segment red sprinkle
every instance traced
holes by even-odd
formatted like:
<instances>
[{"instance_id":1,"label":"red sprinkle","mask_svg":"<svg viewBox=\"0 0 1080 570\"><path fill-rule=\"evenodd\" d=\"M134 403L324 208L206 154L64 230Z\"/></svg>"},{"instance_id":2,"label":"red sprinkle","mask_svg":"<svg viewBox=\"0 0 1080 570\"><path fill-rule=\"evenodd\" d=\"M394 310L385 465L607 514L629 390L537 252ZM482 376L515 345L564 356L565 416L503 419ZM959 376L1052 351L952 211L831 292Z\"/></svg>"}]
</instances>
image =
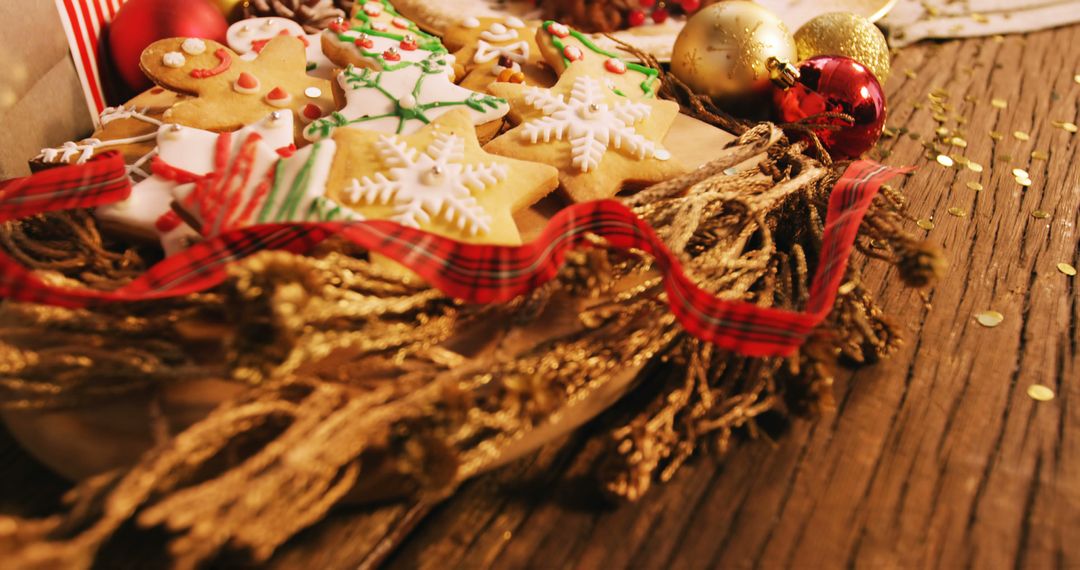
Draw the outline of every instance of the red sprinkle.
<instances>
[{"instance_id":1,"label":"red sprinkle","mask_svg":"<svg viewBox=\"0 0 1080 570\"><path fill-rule=\"evenodd\" d=\"M627 70L626 64L622 60L615 58L608 58L604 63L606 70L612 73L619 74L624 74Z\"/></svg>"},{"instance_id":2,"label":"red sprinkle","mask_svg":"<svg viewBox=\"0 0 1080 570\"><path fill-rule=\"evenodd\" d=\"M289 97L288 93L280 87L275 87L266 96L268 100L283 100Z\"/></svg>"},{"instance_id":3,"label":"red sprinkle","mask_svg":"<svg viewBox=\"0 0 1080 570\"><path fill-rule=\"evenodd\" d=\"M386 50L381 56L387 61L391 61L395 62L401 60L401 55L397 51L391 50Z\"/></svg>"},{"instance_id":4,"label":"red sprinkle","mask_svg":"<svg viewBox=\"0 0 1080 570\"><path fill-rule=\"evenodd\" d=\"M418 46L416 41L410 38L406 38L401 41L399 45L400 49L407 51L412 51L416 50Z\"/></svg>"},{"instance_id":5,"label":"red sprinkle","mask_svg":"<svg viewBox=\"0 0 1080 570\"><path fill-rule=\"evenodd\" d=\"M339 23L337 22L333 22L327 27L334 32L339 34L347 32L350 28L347 24L343 22Z\"/></svg>"},{"instance_id":6,"label":"red sprinkle","mask_svg":"<svg viewBox=\"0 0 1080 570\"><path fill-rule=\"evenodd\" d=\"M220 61L219 65L213 68L207 69L195 69L190 72L191 76L198 79L206 78L218 75L231 68L232 58L228 51L224 48L220 48L215 51L215 55Z\"/></svg>"},{"instance_id":7,"label":"red sprinkle","mask_svg":"<svg viewBox=\"0 0 1080 570\"><path fill-rule=\"evenodd\" d=\"M365 49L369 49L373 47L374 43L372 39L366 36L362 36L355 39L354 44L359 47Z\"/></svg>"},{"instance_id":8,"label":"red sprinkle","mask_svg":"<svg viewBox=\"0 0 1080 570\"><path fill-rule=\"evenodd\" d=\"M257 88L259 84L258 80L252 74L242 71L237 80L237 85L242 88L248 90Z\"/></svg>"},{"instance_id":9,"label":"red sprinkle","mask_svg":"<svg viewBox=\"0 0 1080 570\"><path fill-rule=\"evenodd\" d=\"M309 103L303 108L302 113L304 117L308 119L313 120L320 118L323 114L322 109L318 106L312 103Z\"/></svg>"}]
</instances>

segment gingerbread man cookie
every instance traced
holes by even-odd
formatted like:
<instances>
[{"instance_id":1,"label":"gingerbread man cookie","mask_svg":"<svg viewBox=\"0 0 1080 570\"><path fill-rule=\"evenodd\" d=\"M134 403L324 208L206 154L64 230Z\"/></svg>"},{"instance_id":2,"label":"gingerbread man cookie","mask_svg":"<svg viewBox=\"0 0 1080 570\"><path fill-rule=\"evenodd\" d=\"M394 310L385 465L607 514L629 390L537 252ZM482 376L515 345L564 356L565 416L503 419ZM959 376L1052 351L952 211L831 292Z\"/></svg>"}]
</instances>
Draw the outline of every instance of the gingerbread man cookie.
<instances>
[{"instance_id":1,"label":"gingerbread man cookie","mask_svg":"<svg viewBox=\"0 0 1080 570\"><path fill-rule=\"evenodd\" d=\"M371 219L386 219L467 242L511 245L520 243L520 237L511 213L527 207L554 189L558 182L558 174L554 167L486 154L480 147L469 115L460 108L444 115L411 136L404 137L353 129L340 129L333 135L339 149L328 182L328 198Z\"/></svg>"},{"instance_id":2,"label":"gingerbread man cookie","mask_svg":"<svg viewBox=\"0 0 1080 570\"><path fill-rule=\"evenodd\" d=\"M453 50L458 64L462 65L466 74L459 84L473 90L485 90L493 81L504 81L549 87L555 83L556 75L546 63L536 42L537 26L531 25L516 17L510 16L501 18L465 18L456 26L448 30L443 40L448 49Z\"/></svg>"},{"instance_id":3,"label":"gingerbread man cookie","mask_svg":"<svg viewBox=\"0 0 1080 570\"><path fill-rule=\"evenodd\" d=\"M452 83L449 76L450 55L445 54L431 54L426 60L397 67L392 70L377 71L349 67L338 76L337 80L344 93L345 104L343 108L311 123L304 131L304 136L312 141L328 137L337 128L352 127L387 133L411 134L442 115L457 108L466 110L473 124L480 125L491 124L507 114L510 105L503 99L471 91ZM494 124L495 131L500 126L499 122Z\"/></svg>"},{"instance_id":4,"label":"gingerbread man cookie","mask_svg":"<svg viewBox=\"0 0 1080 570\"><path fill-rule=\"evenodd\" d=\"M585 73L596 78L606 85L615 93L633 99L654 98L659 85L658 72L650 67L629 61L613 52L605 50L596 45L589 37L563 24L552 21L546 21L541 25L536 38L540 49L546 61L561 75L570 67L583 68Z\"/></svg>"},{"instance_id":5,"label":"gingerbread man cookie","mask_svg":"<svg viewBox=\"0 0 1080 570\"><path fill-rule=\"evenodd\" d=\"M164 114L165 121L218 132L235 130L260 119L274 111L294 112L298 119L295 124L297 142L302 143L302 125L335 109L330 82L306 75L307 62L304 45L297 38L281 36L270 40L254 60L245 61L235 52L211 40L175 38L156 41L142 52L140 64L145 73L158 85L193 97L179 102Z\"/></svg>"},{"instance_id":6,"label":"gingerbread man cookie","mask_svg":"<svg viewBox=\"0 0 1080 570\"><path fill-rule=\"evenodd\" d=\"M561 186L574 201L579 202L612 197L628 183L644 185L665 180L685 172L685 168L660 144L679 111L677 103L652 99L635 100L614 94L603 81L588 74L585 66L571 66L560 78L559 82L551 89L502 83L492 84L493 92L508 99L522 123L486 145L484 149L495 154L554 165L559 169Z\"/></svg>"},{"instance_id":7,"label":"gingerbread man cookie","mask_svg":"<svg viewBox=\"0 0 1080 570\"><path fill-rule=\"evenodd\" d=\"M148 163L156 146L155 140L163 113L183 97L159 87L155 87L137 96L122 106L106 108L100 115L100 127L87 139L66 142L57 147L44 149L31 161L31 168L37 170L60 164L82 164L99 152L107 150L118 150L123 156L130 176L137 181L148 176Z\"/></svg>"},{"instance_id":8,"label":"gingerbread man cookie","mask_svg":"<svg viewBox=\"0 0 1080 570\"><path fill-rule=\"evenodd\" d=\"M278 36L292 36L300 40L306 47L307 66L306 70L309 75L329 80L333 79L337 68L323 53L320 33L306 34L300 24L287 18L279 17L264 17L238 21L230 26L226 35L228 46L237 53L246 61L254 60L270 40Z\"/></svg>"},{"instance_id":9,"label":"gingerbread man cookie","mask_svg":"<svg viewBox=\"0 0 1080 570\"><path fill-rule=\"evenodd\" d=\"M329 59L341 67L350 65L377 70L394 69L408 63L424 60L433 53L443 54L447 51L438 38L420 30L413 22L400 16L386 0L378 1L369 0L354 6L354 15L352 21L332 24L322 35L322 49Z\"/></svg>"},{"instance_id":10,"label":"gingerbread man cookie","mask_svg":"<svg viewBox=\"0 0 1080 570\"><path fill-rule=\"evenodd\" d=\"M203 176L215 171L221 154L235 153L240 147L240 142L253 135L263 141L263 145L276 155L280 153L290 154L295 150L292 144L294 131L292 113L276 110L260 120L237 131L223 134L172 124L160 125L155 134L156 147L152 175L136 184L127 200L97 208L96 213L97 218L128 236L159 240L168 255L186 247L187 238L197 235L171 208L177 188L192 186L186 178L183 182L165 176L169 173L181 172L191 176Z\"/></svg>"}]
</instances>

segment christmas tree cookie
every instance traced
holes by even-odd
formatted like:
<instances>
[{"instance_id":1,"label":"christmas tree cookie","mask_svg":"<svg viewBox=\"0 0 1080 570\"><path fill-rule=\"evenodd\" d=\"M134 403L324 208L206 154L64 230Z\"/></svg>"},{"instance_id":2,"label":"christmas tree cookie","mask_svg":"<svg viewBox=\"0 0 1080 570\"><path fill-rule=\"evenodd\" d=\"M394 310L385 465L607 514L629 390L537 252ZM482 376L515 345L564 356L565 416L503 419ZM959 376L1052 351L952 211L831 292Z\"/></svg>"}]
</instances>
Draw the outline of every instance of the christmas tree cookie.
<instances>
[{"instance_id":1,"label":"christmas tree cookie","mask_svg":"<svg viewBox=\"0 0 1080 570\"><path fill-rule=\"evenodd\" d=\"M561 75L570 67L585 68L584 73L595 77L617 94L633 99L654 98L659 85L658 72L650 67L628 61L617 54L601 48L585 35L563 24L547 20L541 26L537 36L537 43L546 61Z\"/></svg>"},{"instance_id":2,"label":"christmas tree cookie","mask_svg":"<svg viewBox=\"0 0 1080 570\"><path fill-rule=\"evenodd\" d=\"M333 24L322 34L322 47L328 58L342 68L350 65L377 70L390 70L407 63L421 61L433 53L443 54L447 52L438 38L420 30L416 24L397 13L388 1L357 2L353 10L353 17L350 22Z\"/></svg>"},{"instance_id":3,"label":"christmas tree cookie","mask_svg":"<svg viewBox=\"0 0 1080 570\"><path fill-rule=\"evenodd\" d=\"M510 111L506 100L489 95L478 93L453 84L448 71L451 57L446 54L431 54L425 60L382 71L349 67L337 77L337 81L344 93L345 104L343 108L311 123L304 131L304 136L311 141L323 139L340 127L350 127L395 134L412 134L442 115L455 109L465 109L474 125L493 124L485 130L497 130L502 122L496 122Z\"/></svg>"},{"instance_id":4,"label":"christmas tree cookie","mask_svg":"<svg viewBox=\"0 0 1080 570\"><path fill-rule=\"evenodd\" d=\"M508 99L521 124L490 142L484 149L495 154L549 164L558 168L563 189L576 202L613 197L626 184L641 185L663 181L686 171L660 144L680 110L677 103L652 99L635 100L614 94L601 80L590 75L584 66L571 66L551 89L502 83L492 84L493 92Z\"/></svg>"},{"instance_id":5,"label":"christmas tree cookie","mask_svg":"<svg viewBox=\"0 0 1080 570\"><path fill-rule=\"evenodd\" d=\"M530 205L557 187L558 174L554 167L486 154L480 147L469 114L459 109L444 115L412 135L404 137L354 129L340 129L333 134L339 150L328 183L328 198L371 219L386 219L460 240L477 243L518 244L521 240L511 214Z\"/></svg>"},{"instance_id":6,"label":"christmas tree cookie","mask_svg":"<svg viewBox=\"0 0 1080 570\"><path fill-rule=\"evenodd\" d=\"M217 132L232 131L259 120L274 111L293 112L299 120L295 122L297 143L303 142L301 126L335 108L329 81L306 75L307 60L304 44L295 38L282 36L269 40L254 60L246 61L235 52L211 40L175 38L156 41L142 52L140 63L143 70L158 85L193 97L179 102L164 114L165 121Z\"/></svg>"},{"instance_id":7,"label":"christmas tree cookie","mask_svg":"<svg viewBox=\"0 0 1080 570\"><path fill-rule=\"evenodd\" d=\"M463 87L480 91L485 90L493 81L506 81L548 87L555 83L556 75L546 63L536 42L537 26L528 24L516 17L509 16L500 18L466 18L448 30L443 40L448 49L453 50L457 63L462 66L466 74L460 83Z\"/></svg>"},{"instance_id":8,"label":"christmas tree cookie","mask_svg":"<svg viewBox=\"0 0 1080 570\"><path fill-rule=\"evenodd\" d=\"M176 213L171 206L178 192L185 192L191 189L194 181L217 171L224 157L237 154L243 141L253 137L261 141L262 154L251 157L269 156L273 159L281 153L289 154L293 152L293 120L291 112L275 111L258 121L235 132L222 134L174 124L162 124L155 133L156 153L152 168L154 174L137 183L126 200L98 208L96 216L122 233L147 239L159 239L168 255L184 248L189 238L197 235Z\"/></svg>"},{"instance_id":9,"label":"christmas tree cookie","mask_svg":"<svg viewBox=\"0 0 1080 570\"><path fill-rule=\"evenodd\" d=\"M228 46L240 55L241 60L249 61L255 59L270 40L278 36L291 36L300 40L305 46L307 61L306 71L310 75L324 79L333 79L335 72L335 66L323 53L320 33L307 34L301 26L291 19L280 17L264 17L238 21L229 27L226 35Z\"/></svg>"}]
</instances>

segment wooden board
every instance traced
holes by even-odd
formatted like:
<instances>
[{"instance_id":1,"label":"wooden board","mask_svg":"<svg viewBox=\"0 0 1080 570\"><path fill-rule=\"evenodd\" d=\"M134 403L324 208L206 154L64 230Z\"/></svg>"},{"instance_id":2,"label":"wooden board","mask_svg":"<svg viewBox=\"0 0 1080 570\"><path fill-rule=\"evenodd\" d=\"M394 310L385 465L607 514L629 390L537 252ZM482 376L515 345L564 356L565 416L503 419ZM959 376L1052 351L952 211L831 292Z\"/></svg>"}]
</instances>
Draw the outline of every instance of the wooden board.
<instances>
[{"instance_id":1,"label":"wooden board","mask_svg":"<svg viewBox=\"0 0 1080 570\"><path fill-rule=\"evenodd\" d=\"M989 39L914 46L899 53L888 88L893 115L888 124L930 136L935 126L925 94L938 86L948 91L954 111L968 118L965 155L987 167L983 175L942 168L924 158L920 140L904 137L884 141L893 165L916 164L921 170L902 183L916 217L935 215L936 228L928 234L945 248L953 268L943 282L925 298L901 285L884 264L858 260L867 282L905 331L906 344L891 360L859 371L840 373L836 383L838 411L816 420L799 421L780 440L743 442L722 459L700 457L638 503L613 507L600 502L588 483L588 470L596 459L587 439L575 438L475 481L429 513L395 505L373 510L344 509L286 545L275 557L272 567L354 568L386 557L389 568L491 568L912 567L1039 568L1080 566L1080 300L1077 284L1056 271L1058 261L1079 265L1076 228L1080 221L1080 139L1050 125L1051 119L1079 122L1080 86L1072 80L1080 54L1080 26L993 41ZM0 433L0 512L52 512L64 486ZM1049 161L1026 164L1036 183L1022 193L999 158L1006 154L1021 158L1032 150L1049 150ZM986 308L1003 312L1006 321L992 330L975 325L971 315ZM1034 381L1053 387L1058 398L1039 404L1025 392ZM1029 131L1029 145L1009 139L995 146L985 132ZM987 188L978 194L963 187L965 180L980 179ZM988 103L993 96L1008 99L1008 109L996 109ZM1053 214L1044 221L1028 215L1036 207ZM968 213L962 219L944 213L952 205Z\"/></svg>"}]
</instances>

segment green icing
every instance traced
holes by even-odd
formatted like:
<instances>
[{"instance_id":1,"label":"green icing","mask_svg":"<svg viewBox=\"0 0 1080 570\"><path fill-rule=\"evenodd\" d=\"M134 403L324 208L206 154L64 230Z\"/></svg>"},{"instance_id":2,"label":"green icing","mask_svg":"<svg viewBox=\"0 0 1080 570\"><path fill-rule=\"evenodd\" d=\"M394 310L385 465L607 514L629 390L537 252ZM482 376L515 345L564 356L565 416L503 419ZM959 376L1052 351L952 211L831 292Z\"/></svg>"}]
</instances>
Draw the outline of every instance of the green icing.
<instances>
[{"instance_id":1,"label":"green icing","mask_svg":"<svg viewBox=\"0 0 1080 570\"><path fill-rule=\"evenodd\" d=\"M399 18L409 23L407 29L417 42L418 49L439 53L448 53L439 38L423 31L413 22L401 16L387 0L381 0L384 13L393 18ZM362 25L353 27L353 30L361 32L371 36L381 37L400 41L404 39L404 35L395 32L374 30L371 26L373 19L363 11L362 6L357 12L355 19L360 21ZM377 60L380 64L384 63L380 54L373 54L360 50L365 56ZM343 34L339 34L339 40L345 42L351 42L352 38Z\"/></svg>"},{"instance_id":2,"label":"green icing","mask_svg":"<svg viewBox=\"0 0 1080 570\"><path fill-rule=\"evenodd\" d=\"M321 149L321 143L314 143L307 158L293 179L280 207L274 212L274 203L281 187L285 184L284 177L284 166L287 159L279 161L275 168L273 181L270 192L264 202L257 219L258 223L290 221L295 221L295 216L301 201L306 193L311 171Z\"/></svg>"},{"instance_id":3,"label":"green icing","mask_svg":"<svg viewBox=\"0 0 1080 570\"><path fill-rule=\"evenodd\" d=\"M568 27L569 33L591 51L606 57L618 59L626 64L627 69L646 75L646 79L639 85L646 97L654 97L656 93L654 87L658 77L658 71L650 67L624 60L616 54L600 48L585 35ZM557 22L549 20L543 23L543 29L550 35L553 45L561 52L565 66L573 64L563 53L567 44L550 32L549 27ZM625 94L614 88L613 92L621 96L625 96Z\"/></svg>"}]
</instances>

